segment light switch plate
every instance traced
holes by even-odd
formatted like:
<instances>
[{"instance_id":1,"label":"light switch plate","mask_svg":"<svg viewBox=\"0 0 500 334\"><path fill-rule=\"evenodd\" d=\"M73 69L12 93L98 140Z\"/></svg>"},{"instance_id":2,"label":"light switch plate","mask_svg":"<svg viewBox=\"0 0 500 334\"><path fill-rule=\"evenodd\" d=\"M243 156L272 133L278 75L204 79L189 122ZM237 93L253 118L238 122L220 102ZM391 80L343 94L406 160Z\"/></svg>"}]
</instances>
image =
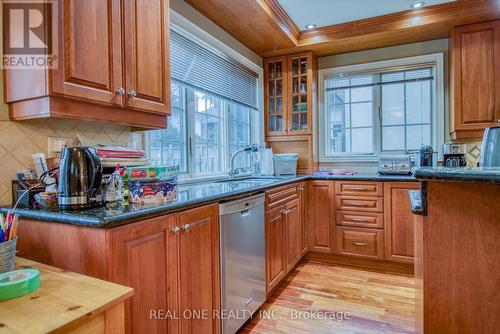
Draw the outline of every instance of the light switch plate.
<instances>
[{"instance_id":1,"label":"light switch plate","mask_svg":"<svg viewBox=\"0 0 500 334\"><path fill-rule=\"evenodd\" d=\"M73 145L73 138L65 137L48 137L48 154L49 158L58 157L59 157L61 152L64 147L71 146Z\"/></svg>"}]
</instances>

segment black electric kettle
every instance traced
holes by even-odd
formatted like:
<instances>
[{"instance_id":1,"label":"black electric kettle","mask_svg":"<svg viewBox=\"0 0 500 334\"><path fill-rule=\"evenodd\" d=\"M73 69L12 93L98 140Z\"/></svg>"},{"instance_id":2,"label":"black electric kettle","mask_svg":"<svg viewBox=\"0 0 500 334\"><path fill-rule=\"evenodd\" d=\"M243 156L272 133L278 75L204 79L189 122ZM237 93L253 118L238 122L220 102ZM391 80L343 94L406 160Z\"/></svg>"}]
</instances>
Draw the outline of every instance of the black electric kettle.
<instances>
[{"instance_id":1,"label":"black electric kettle","mask_svg":"<svg viewBox=\"0 0 500 334\"><path fill-rule=\"evenodd\" d=\"M70 210L85 209L98 206L102 204L102 197L100 189L102 178L102 166L99 157L95 148L89 147L67 147L62 150L60 163L58 193L58 200L59 208L65 210Z\"/></svg>"}]
</instances>

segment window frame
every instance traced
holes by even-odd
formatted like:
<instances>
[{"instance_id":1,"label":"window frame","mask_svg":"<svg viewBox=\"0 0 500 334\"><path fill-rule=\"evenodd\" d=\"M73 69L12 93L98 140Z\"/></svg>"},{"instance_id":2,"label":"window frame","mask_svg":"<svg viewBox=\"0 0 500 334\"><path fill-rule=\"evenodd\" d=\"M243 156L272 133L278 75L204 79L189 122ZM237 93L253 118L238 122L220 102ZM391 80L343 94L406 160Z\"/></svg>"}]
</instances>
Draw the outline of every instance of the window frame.
<instances>
[{"instance_id":1,"label":"window frame","mask_svg":"<svg viewBox=\"0 0 500 334\"><path fill-rule=\"evenodd\" d=\"M374 105L373 140L373 153L366 154L348 153L343 153L327 154L328 143L327 143L328 129L326 110L326 80L341 74L346 75L377 73L405 70L422 67L431 67L434 73L433 88L433 113L431 116L432 127L431 128L431 144L435 152L440 156L442 152L442 144L444 144L444 134L445 130L444 119L444 53L435 53L426 55L410 57L359 64L323 69L318 71L319 80L318 113L318 129L315 139L317 142L319 162L377 162L380 155L387 154L404 154L404 151L388 151L382 152L382 127L380 115L380 110L376 110L381 104L381 97L379 93L380 87L375 85L376 92L373 101Z\"/></svg>"}]
</instances>

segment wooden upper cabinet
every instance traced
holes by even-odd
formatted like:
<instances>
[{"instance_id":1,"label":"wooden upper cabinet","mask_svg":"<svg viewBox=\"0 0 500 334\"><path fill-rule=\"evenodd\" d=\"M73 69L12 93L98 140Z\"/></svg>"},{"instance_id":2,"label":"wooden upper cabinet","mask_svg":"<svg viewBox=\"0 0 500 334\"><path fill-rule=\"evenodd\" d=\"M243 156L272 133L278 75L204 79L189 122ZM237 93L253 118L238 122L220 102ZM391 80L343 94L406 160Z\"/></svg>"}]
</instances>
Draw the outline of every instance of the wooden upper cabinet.
<instances>
[{"instance_id":1,"label":"wooden upper cabinet","mask_svg":"<svg viewBox=\"0 0 500 334\"><path fill-rule=\"evenodd\" d=\"M282 135L286 134L287 122L286 108L287 98L287 58L283 56L270 58L264 60L264 75L265 79L264 86L265 111L266 119L266 124L265 126L267 135Z\"/></svg>"},{"instance_id":2,"label":"wooden upper cabinet","mask_svg":"<svg viewBox=\"0 0 500 334\"><path fill-rule=\"evenodd\" d=\"M312 53L308 52L294 55L288 57L288 88L287 121L287 132L290 134L311 134L312 103L313 103L312 87L313 81L312 69L313 61Z\"/></svg>"},{"instance_id":3,"label":"wooden upper cabinet","mask_svg":"<svg viewBox=\"0 0 500 334\"><path fill-rule=\"evenodd\" d=\"M310 51L302 53L285 56L268 58L264 60L265 93L266 136L299 135L305 134L309 136L312 132L311 124L312 122L312 112L316 89L316 78L317 72L316 59Z\"/></svg>"},{"instance_id":4,"label":"wooden upper cabinet","mask_svg":"<svg viewBox=\"0 0 500 334\"><path fill-rule=\"evenodd\" d=\"M414 216L412 212L408 194L410 190L420 189L420 184L415 182L389 182L384 184L385 216L385 260L408 263L413 263L414 251Z\"/></svg>"},{"instance_id":5,"label":"wooden upper cabinet","mask_svg":"<svg viewBox=\"0 0 500 334\"><path fill-rule=\"evenodd\" d=\"M487 22L457 27L453 30L452 43L452 64L453 106L451 114L451 131L452 139L471 138L481 138L484 128L497 125L500 119L500 83L498 79L500 75L500 20Z\"/></svg>"},{"instance_id":6,"label":"wooden upper cabinet","mask_svg":"<svg viewBox=\"0 0 500 334\"><path fill-rule=\"evenodd\" d=\"M168 114L170 109L169 39L169 0L124 0L124 31L125 61L127 105L128 108L143 110L163 114Z\"/></svg>"},{"instance_id":7,"label":"wooden upper cabinet","mask_svg":"<svg viewBox=\"0 0 500 334\"><path fill-rule=\"evenodd\" d=\"M52 93L68 97L78 98L116 106L124 106L124 97L116 93L119 87L123 87L121 21L121 8L119 0L104 1L100 0L67 0L58 2L59 6L58 11L60 18L58 49L58 53L63 56L58 68L52 72Z\"/></svg>"},{"instance_id":8,"label":"wooden upper cabinet","mask_svg":"<svg viewBox=\"0 0 500 334\"><path fill-rule=\"evenodd\" d=\"M54 54L57 58L57 66L53 68L29 69L5 69L4 97L9 106L9 118L15 121L37 118L66 118L109 122L143 128L165 128L167 124L167 116L170 112L169 12L169 0L61 0L57 2L57 16L54 21L44 19L44 31L57 33ZM23 32L3 30L9 36L15 36L19 39L23 38ZM58 29L53 29L52 24L56 25Z\"/></svg>"}]
</instances>

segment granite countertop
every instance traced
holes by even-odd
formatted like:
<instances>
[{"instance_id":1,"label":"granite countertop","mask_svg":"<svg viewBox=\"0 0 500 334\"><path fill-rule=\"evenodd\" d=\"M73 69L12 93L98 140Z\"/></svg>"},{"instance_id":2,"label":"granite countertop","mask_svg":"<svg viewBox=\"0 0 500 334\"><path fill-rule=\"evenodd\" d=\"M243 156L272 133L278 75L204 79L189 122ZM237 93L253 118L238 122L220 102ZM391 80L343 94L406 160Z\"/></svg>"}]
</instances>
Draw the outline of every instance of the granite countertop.
<instances>
[{"instance_id":1,"label":"granite countertop","mask_svg":"<svg viewBox=\"0 0 500 334\"><path fill-rule=\"evenodd\" d=\"M452 167L420 167L413 170L414 177L420 180L454 181L469 182L477 182L500 183L500 167L491 167L487 168L475 167L470 168L466 167L450 168Z\"/></svg>"},{"instance_id":2,"label":"granite countertop","mask_svg":"<svg viewBox=\"0 0 500 334\"><path fill-rule=\"evenodd\" d=\"M189 185L179 185L178 190L178 196L177 200L161 205L147 205L125 204L112 207L106 207L77 211L66 211L41 209L37 210L22 208L15 209L17 213L21 218L80 225L99 228L108 228L162 215L180 211L207 204L225 201L265 191L275 187L306 180L383 181L417 181L412 175L390 175L368 174L358 174L354 175L332 175L322 176L308 175L273 178L264 183L241 180L230 182L205 182ZM0 208L0 212L6 212L11 208Z\"/></svg>"}]
</instances>

